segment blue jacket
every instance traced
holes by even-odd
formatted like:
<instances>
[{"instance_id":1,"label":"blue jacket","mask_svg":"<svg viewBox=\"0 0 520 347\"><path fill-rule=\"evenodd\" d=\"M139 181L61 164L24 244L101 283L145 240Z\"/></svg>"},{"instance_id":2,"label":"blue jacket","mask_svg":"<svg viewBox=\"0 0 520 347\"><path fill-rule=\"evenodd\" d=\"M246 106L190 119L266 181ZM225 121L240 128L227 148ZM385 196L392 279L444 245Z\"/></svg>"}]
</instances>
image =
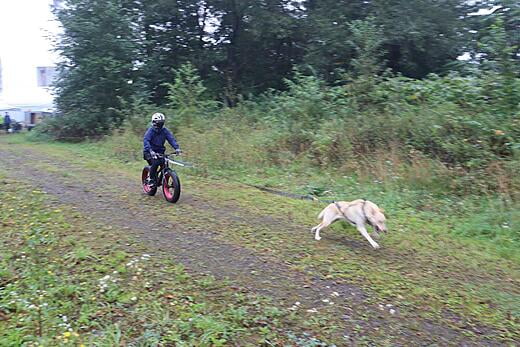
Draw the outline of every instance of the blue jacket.
<instances>
[{"instance_id":1,"label":"blue jacket","mask_svg":"<svg viewBox=\"0 0 520 347\"><path fill-rule=\"evenodd\" d=\"M152 149L154 152L163 154L166 149L164 145L166 140L168 141L171 146L175 149L179 149L179 145L177 144L176 140L171 132L166 128L162 128L157 130L151 127L145 133L143 142L144 144L144 152L150 152Z\"/></svg>"}]
</instances>

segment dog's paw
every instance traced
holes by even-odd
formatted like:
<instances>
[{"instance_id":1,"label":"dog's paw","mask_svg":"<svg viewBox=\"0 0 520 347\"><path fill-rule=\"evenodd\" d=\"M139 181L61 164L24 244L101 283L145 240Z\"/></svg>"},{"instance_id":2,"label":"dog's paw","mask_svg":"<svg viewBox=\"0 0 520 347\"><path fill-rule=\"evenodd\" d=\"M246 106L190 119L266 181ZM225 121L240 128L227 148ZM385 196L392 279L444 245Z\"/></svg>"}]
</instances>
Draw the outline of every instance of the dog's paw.
<instances>
[{"instance_id":1,"label":"dog's paw","mask_svg":"<svg viewBox=\"0 0 520 347\"><path fill-rule=\"evenodd\" d=\"M373 245L372 245L374 249L378 249L381 247L376 243Z\"/></svg>"},{"instance_id":2,"label":"dog's paw","mask_svg":"<svg viewBox=\"0 0 520 347\"><path fill-rule=\"evenodd\" d=\"M321 240L321 237L317 236L319 237L315 237L316 242L317 241Z\"/></svg>"}]
</instances>

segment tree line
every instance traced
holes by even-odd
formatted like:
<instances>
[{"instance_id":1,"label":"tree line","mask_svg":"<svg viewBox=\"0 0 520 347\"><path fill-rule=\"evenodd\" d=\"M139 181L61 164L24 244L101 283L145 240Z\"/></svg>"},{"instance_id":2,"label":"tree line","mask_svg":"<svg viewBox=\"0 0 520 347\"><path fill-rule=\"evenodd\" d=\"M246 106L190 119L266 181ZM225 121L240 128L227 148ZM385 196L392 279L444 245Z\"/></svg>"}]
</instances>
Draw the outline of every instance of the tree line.
<instances>
[{"instance_id":1,"label":"tree line","mask_svg":"<svg viewBox=\"0 0 520 347\"><path fill-rule=\"evenodd\" d=\"M502 55L502 61L508 61L512 74L518 76L520 4L510 0L469 1L463 0L347 0L207 0L67 0L55 13L64 30L57 40L57 48L62 58L59 67L59 79L56 86L59 113L68 118L71 128L83 128L82 136L103 133L123 121L125 105L136 98L155 105L163 105L169 102L169 87L175 80L175 72L188 62L194 67L204 82L207 98L218 101L225 106L236 106L242 99L248 99L270 90L285 90L295 68L318 77L330 85L342 83L360 74L371 75L389 72L418 80L432 73L443 74L454 69L468 74L488 62L497 62L496 55ZM473 15L480 10L494 8L494 13L484 16ZM457 60L463 53L471 58L465 62ZM498 47L497 35L501 35L503 47ZM493 24L498 32L492 34Z\"/></svg>"}]
</instances>

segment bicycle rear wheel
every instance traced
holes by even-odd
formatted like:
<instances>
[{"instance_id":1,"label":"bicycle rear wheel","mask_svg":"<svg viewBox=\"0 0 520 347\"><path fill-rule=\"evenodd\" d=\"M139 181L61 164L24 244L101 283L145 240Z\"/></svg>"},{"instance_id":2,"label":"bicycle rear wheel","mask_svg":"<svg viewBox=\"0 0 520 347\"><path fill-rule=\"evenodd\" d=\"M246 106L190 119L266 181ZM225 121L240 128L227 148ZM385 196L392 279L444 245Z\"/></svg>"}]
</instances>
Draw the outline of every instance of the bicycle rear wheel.
<instances>
[{"instance_id":1,"label":"bicycle rear wheel","mask_svg":"<svg viewBox=\"0 0 520 347\"><path fill-rule=\"evenodd\" d=\"M164 197L168 202L175 203L179 200L181 191L181 184L179 179L175 171L171 170L167 170L164 174L162 184L162 188Z\"/></svg>"},{"instance_id":2,"label":"bicycle rear wheel","mask_svg":"<svg viewBox=\"0 0 520 347\"><path fill-rule=\"evenodd\" d=\"M154 196L156 194L157 190L157 186L155 185L153 186L149 184L150 168L150 166L145 166L142 171L142 184L143 192L148 195L150 196Z\"/></svg>"}]
</instances>

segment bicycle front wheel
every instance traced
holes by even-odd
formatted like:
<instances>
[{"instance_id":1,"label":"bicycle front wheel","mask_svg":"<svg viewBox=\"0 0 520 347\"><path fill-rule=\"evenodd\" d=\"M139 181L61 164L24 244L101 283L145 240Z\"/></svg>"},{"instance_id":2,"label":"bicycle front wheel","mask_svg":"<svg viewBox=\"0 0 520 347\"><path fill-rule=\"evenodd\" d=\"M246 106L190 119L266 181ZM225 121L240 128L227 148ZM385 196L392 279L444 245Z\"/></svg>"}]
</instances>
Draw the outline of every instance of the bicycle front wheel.
<instances>
[{"instance_id":1,"label":"bicycle front wheel","mask_svg":"<svg viewBox=\"0 0 520 347\"><path fill-rule=\"evenodd\" d=\"M164 174L162 184L162 188L164 197L168 202L175 203L179 200L181 192L181 184L178 176L175 171L171 170L167 170Z\"/></svg>"}]
</instances>

